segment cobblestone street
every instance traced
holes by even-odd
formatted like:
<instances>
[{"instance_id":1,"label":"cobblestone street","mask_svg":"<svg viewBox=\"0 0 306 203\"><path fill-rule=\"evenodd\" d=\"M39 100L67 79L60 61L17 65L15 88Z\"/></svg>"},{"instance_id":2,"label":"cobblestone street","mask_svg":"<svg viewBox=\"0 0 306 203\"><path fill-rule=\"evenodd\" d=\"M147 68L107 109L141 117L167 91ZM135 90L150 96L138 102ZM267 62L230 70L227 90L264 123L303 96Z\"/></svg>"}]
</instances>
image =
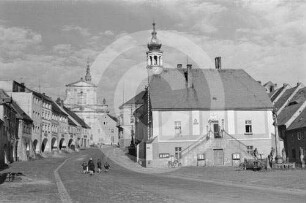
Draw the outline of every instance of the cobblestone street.
<instances>
[{"instance_id":1,"label":"cobblestone street","mask_svg":"<svg viewBox=\"0 0 306 203\"><path fill-rule=\"evenodd\" d=\"M1 171L1 173L9 172L21 172L26 176L22 176L22 180L9 183L5 182L0 185L1 202L92 202L204 202L289 202L305 202L305 194L296 192L291 192L275 191L249 187L237 184L234 185L203 181L195 175L191 177L189 170L195 174L196 169L190 168L184 168L174 171L166 169L143 169L135 165L127 159L118 157L114 162L104 156L100 149L90 149L86 150L82 150L78 153L64 154L60 157L56 158L50 158L28 162L20 162L12 164L8 169ZM96 161L99 157L103 161L108 160L111 165L111 169L108 173L96 174L92 176L86 175L81 173L81 163L91 157ZM112 159L115 159L112 155L113 149L109 147L101 149ZM58 181L62 183L65 191L59 186ZM56 179L56 171L59 174L60 180ZM222 168L218 168L217 172L222 174ZM223 174L229 169L224 168ZM155 173L148 174L150 170ZM134 168L139 168L137 173ZM124 161L125 163L124 167L121 166Z\"/></svg>"}]
</instances>

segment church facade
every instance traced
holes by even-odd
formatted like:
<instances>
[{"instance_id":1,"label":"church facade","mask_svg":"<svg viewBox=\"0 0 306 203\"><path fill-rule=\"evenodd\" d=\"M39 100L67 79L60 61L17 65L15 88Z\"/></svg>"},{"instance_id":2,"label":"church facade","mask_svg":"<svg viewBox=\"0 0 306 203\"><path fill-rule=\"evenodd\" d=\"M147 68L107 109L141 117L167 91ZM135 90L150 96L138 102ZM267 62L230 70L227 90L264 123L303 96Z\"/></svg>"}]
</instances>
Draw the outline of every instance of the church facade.
<instances>
[{"instance_id":1,"label":"church facade","mask_svg":"<svg viewBox=\"0 0 306 203\"><path fill-rule=\"evenodd\" d=\"M113 135L118 132L115 121L109 118L108 106L104 98L102 105L97 101L97 86L91 80L90 67L87 63L86 73L85 77L75 82L66 85L66 97L64 101L65 106L75 113L84 120L87 125L91 128L89 135L90 140L90 144L118 144L118 138ZM107 123L111 126L106 126Z\"/></svg>"}]
</instances>

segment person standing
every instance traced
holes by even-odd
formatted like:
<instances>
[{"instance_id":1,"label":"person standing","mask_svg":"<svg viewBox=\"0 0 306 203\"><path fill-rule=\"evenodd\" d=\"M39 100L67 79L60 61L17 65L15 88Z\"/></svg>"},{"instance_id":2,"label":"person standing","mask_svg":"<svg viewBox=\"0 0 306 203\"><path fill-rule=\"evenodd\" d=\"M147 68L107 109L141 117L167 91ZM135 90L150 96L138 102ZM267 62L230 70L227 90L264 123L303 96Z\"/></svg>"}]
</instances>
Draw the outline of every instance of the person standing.
<instances>
[{"instance_id":1,"label":"person standing","mask_svg":"<svg viewBox=\"0 0 306 203\"><path fill-rule=\"evenodd\" d=\"M90 175L94 175L93 174L95 170L95 166L93 161L91 157L88 162L88 168Z\"/></svg>"},{"instance_id":2,"label":"person standing","mask_svg":"<svg viewBox=\"0 0 306 203\"><path fill-rule=\"evenodd\" d=\"M98 173L100 173L101 172L102 164L100 159L97 160L97 165Z\"/></svg>"}]
</instances>

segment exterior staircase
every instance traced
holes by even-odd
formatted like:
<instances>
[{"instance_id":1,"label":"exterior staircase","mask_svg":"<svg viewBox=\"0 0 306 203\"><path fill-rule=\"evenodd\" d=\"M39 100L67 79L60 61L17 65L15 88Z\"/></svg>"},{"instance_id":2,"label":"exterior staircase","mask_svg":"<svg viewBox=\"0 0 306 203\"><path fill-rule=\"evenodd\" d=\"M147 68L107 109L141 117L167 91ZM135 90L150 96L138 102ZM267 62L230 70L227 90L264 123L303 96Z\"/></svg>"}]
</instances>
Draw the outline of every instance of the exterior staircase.
<instances>
[{"instance_id":1,"label":"exterior staircase","mask_svg":"<svg viewBox=\"0 0 306 203\"><path fill-rule=\"evenodd\" d=\"M204 154L210 149L225 149L230 146L228 145L230 144L232 148L236 148L236 151L240 153L241 157L241 163L243 160L243 158L250 159L255 159L255 157L251 154L247 152L247 147L244 143L237 139L232 135L223 130L219 133L223 136L220 138L216 138L214 137L214 133L211 131L206 134L190 145L186 148L182 150L181 155L181 164L184 166L197 166L198 164L198 159L197 159L199 154Z\"/></svg>"}]
</instances>

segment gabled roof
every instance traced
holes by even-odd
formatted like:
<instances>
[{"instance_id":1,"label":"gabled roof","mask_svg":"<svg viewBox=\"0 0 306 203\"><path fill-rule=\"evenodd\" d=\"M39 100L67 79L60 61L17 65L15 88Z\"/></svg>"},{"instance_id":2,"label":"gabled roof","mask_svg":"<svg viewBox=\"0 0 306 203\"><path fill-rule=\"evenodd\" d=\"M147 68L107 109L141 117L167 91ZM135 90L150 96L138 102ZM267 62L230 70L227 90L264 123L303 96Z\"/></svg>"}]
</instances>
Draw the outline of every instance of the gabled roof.
<instances>
[{"instance_id":1,"label":"gabled roof","mask_svg":"<svg viewBox=\"0 0 306 203\"><path fill-rule=\"evenodd\" d=\"M81 79L77 81L66 85L67 87L72 86L84 86L82 85L78 85L82 83L87 85L90 86L97 87L95 84L89 81L87 81L82 78Z\"/></svg>"},{"instance_id":2,"label":"gabled roof","mask_svg":"<svg viewBox=\"0 0 306 203\"><path fill-rule=\"evenodd\" d=\"M293 93L296 90L297 86L286 90L277 101L276 103L275 101L274 107L277 109L281 108L286 102Z\"/></svg>"},{"instance_id":3,"label":"gabled roof","mask_svg":"<svg viewBox=\"0 0 306 203\"><path fill-rule=\"evenodd\" d=\"M56 102L52 100L51 107L52 105L52 111L53 111L58 114L60 114L64 116L68 116L66 113L59 108L58 104L56 104Z\"/></svg>"},{"instance_id":4,"label":"gabled roof","mask_svg":"<svg viewBox=\"0 0 306 203\"><path fill-rule=\"evenodd\" d=\"M135 96L126 102L122 104L119 108L120 109L121 109L125 106L127 105L140 104L138 105L143 104L143 97L145 93L145 91L142 91L140 92Z\"/></svg>"},{"instance_id":5,"label":"gabled roof","mask_svg":"<svg viewBox=\"0 0 306 203\"><path fill-rule=\"evenodd\" d=\"M72 119L71 120L69 116L68 118L68 124L73 126L77 126L77 125Z\"/></svg>"},{"instance_id":6,"label":"gabled roof","mask_svg":"<svg viewBox=\"0 0 306 203\"><path fill-rule=\"evenodd\" d=\"M83 119L82 119L76 114L68 109L69 108L63 107L66 112L77 122L84 128L89 128L87 129L91 128L85 123Z\"/></svg>"},{"instance_id":7,"label":"gabled roof","mask_svg":"<svg viewBox=\"0 0 306 203\"><path fill-rule=\"evenodd\" d=\"M274 96L270 95L273 97L271 97L271 101L274 102L274 101L283 90L285 87L286 86L283 86L276 90L278 92L274 92L276 93L272 95Z\"/></svg>"},{"instance_id":8,"label":"gabled roof","mask_svg":"<svg viewBox=\"0 0 306 203\"><path fill-rule=\"evenodd\" d=\"M289 120L297 111L302 105L303 104L302 102L300 103L288 106L285 107L277 117L278 124L279 126L281 125L285 125Z\"/></svg>"},{"instance_id":9,"label":"gabled roof","mask_svg":"<svg viewBox=\"0 0 306 203\"><path fill-rule=\"evenodd\" d=\"M33 122L33 120L23 111L15 101L12 101L12 106L17 113L17 118L30 122Z\"/></svg>"},{"instance_id":10,"label":"gabled roof","mask_svg":"<svg viewBox=\"0 0 306 203\"><path fill-rule=\"evenodd\" d=\"M306 101L306 87L299 89L296 94L292 97L288 103L288 105L282 110L278 116L278 125L285 125L298 109L302 106L304 101ZM293 89L292 87L291 89Z\"/></svg>"},{"instance_id":11,"label":"gabled roof","mask_svg":"<svg viewBox=\"0 0 306 203\"><path fill-rule=\"evenodd\" d=\"M118 122L118 119L116 117L109 114L107 114L110 118L116 122Z\"/></svg>"},{"instance_id":12,"label":"gabled roof","mask_svg":"<svg viewBox=\"0 0 306 203\"><path fill-rule=\"evenodd\" d=\"M193 83L193 88L187 88L184 70L180 69L166 69L159 75L153 75L150 82L150 96L152 109L180 109L184 110L188 109L217 110L245 110L268 109L273 109L273 105L268 96L264 87L263 87L243 70L239 69L192 69L191 71Z\"/></svg>"},{"instance_id":13,"label":"gabled roof","mask_svg":"<svg viewBox=\"0 0 306 203\"><path fill-rule=\"evenodd\" d=\"M306 107L300 114L291 124L287 129L288 130L292 130L300 128L306 127Z\"/></svg>"},{"instance_id":14,"label":"gabled roof","mask_svg":"<svg viewBox=\"0 0 306 203\"><path fill-rule=\"evenodd\" d=\"M0 104L5 103L11 103L12 102L12 98L8 96L6 92L2 89L0 89Z\"/></svg>"}]
</instances>

